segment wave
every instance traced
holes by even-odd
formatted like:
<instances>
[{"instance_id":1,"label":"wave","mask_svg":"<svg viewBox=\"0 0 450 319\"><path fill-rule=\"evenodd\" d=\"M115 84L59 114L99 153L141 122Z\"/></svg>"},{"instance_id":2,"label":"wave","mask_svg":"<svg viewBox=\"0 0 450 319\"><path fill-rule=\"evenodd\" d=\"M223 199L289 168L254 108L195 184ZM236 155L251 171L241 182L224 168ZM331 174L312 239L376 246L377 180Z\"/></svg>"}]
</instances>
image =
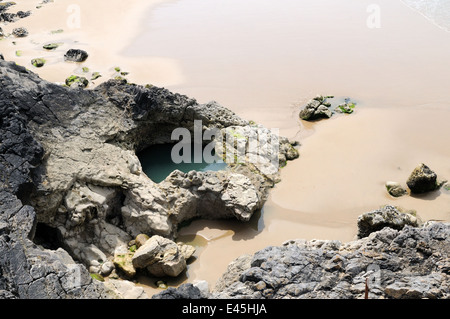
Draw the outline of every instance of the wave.
<instances>
[{"instance_id":1,"label":"wave","mask_svg":"<svg viewBox=\"0 0 450 319\"><path fill-rule=\"evenodd\" d=\"M405 5L418 12L434 24L444 30L450 33L450 0L401 0Z\"/></svg>"}]
</instances>

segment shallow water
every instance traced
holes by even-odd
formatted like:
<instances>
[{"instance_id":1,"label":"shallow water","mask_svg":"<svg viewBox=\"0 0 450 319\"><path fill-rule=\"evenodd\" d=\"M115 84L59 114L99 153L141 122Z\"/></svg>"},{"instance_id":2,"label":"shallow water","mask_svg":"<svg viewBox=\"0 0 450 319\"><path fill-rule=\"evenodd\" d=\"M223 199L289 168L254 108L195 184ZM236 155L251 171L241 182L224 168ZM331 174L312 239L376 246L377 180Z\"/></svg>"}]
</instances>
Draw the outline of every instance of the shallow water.
<instances>
[{"instance_id":1,"label":"shallow water","mask_svg":"<svg viewBox=\"0 0 450 319\"><path fill-rule=\"evenodd\" d=\"M387 204L392 204L415 210L422 219L450 220L450 193L444 189L427 195L392 198L386 192L384 182L392 180L405 184L410 172L423 161L442 178L450 179L450 143L448 139L448 124L450 120L450 106L447 95L450 82L450 64L447 59L450 48L450 34L436 26L438 18L424 18L424 11L412 10L400 1L377 0L380 28L370 28L367 22L373 12L368 10L373 1L289 0L272 1L268 0L180 0L166 2L148 13L148 19L142 22L142 32L122 54L131 57L164 57L176 62L183 80L161 84L169 89L194 97L200 102L216 100L241 116L270 128L280 128L280 134L300 141L300 158L288 164L281 172L282 181L273 189L263 211L248 225L232 221L195 221L180 231L181 238L200 238L205 245L197 252L197 259L189 265L185 280L207 279L212 286L231 260L244 253L250 253L269 245L278 245L286 240L298 238L352 240L356 234L356 218L361 214ZM300 121L297 116L301 106L317 94L348 96L359 103L354 114L311 123Z\"/></svg>"},{"instance_id":2,"label":"shallow water","mask_svg":"<svg viewBox=\"0 0 450 319\"><path fill-rule=\"evenodd\" d=\"M217 161L209 164L202 155L201 162L195 163L194 152L191 153L191 160L186 162L176 163L172 157L172 151L175 144L162 144L160 145L154 145L139 153L138 157L141 163L143 171L151 180L157 183L161 182L175 170L179 170L186 173L192 170L199 171L217 171L225 169L227 165L217 157Z\"/></svg>"}]
</instances>

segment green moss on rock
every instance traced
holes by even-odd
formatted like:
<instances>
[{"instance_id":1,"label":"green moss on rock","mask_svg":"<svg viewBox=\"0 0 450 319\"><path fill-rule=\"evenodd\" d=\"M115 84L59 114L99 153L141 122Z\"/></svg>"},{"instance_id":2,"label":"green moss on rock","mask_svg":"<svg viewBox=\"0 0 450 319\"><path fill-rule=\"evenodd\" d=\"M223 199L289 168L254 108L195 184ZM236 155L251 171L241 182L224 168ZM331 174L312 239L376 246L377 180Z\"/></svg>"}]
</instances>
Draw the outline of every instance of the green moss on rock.
<instances>
[{"instance_id":1,"label":"green moss on rock","mask_svg":"<svg viewBox=\"0 0 450 319\"><path fill-rule=\"evenodd\" d=\"M45 65L46 61L45 59L41 58L36 58L31 60L31 64L36 67L41 67Z\"/></svg>"},{"instance_id":2,"label":"green moss on rock","mask_svg":"<svg viewBox=\"0 0 450 319\"><path fill-rule=\"evenodd\" d=\"M89 83L89 82L85 77L81 77L76 75L72 75L68 77L65 82L68 87L72 86L73 84L77 84L82 87L87 87Z\"/></svg>"}]
</instances>

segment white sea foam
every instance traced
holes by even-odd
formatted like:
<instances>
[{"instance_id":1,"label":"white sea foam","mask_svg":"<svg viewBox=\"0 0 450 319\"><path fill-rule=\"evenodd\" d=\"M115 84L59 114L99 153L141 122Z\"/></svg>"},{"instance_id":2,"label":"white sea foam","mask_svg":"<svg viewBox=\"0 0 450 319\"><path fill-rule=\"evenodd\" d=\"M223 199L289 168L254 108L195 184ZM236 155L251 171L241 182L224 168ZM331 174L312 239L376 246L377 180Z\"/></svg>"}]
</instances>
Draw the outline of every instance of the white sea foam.
<instances>
[{"instance_id":1,"label":"white sea foam","mask_svg":"<svg viewBox=\"0 0 450 319\"><path fill-rule=\"evenodd\" d=\"M412 9L418 12L434 24L439 27L448 32L450 32L450 0L402 0L402 2Z\"/></svg>"}]
</instances>

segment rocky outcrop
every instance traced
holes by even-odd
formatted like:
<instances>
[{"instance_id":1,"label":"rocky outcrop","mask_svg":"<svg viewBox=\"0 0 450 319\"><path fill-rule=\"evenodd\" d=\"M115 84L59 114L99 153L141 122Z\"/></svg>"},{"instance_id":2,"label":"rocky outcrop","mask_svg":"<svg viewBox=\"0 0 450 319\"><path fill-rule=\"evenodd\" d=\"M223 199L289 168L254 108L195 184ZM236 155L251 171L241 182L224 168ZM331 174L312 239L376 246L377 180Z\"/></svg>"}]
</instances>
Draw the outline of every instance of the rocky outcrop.
<instances>
[{"instance_id":1,"label":"rocky outcrop","mask_svg":"<svg viewBox=\"0 0 450 319\"><path fill-rule=\"evenodd\" d=\"M369 236L373 232L383 229L384 227L388 227L399 230L403 229L407 225L417 227L420 225L420 221L414 216L410 213L406 213L402 212L397 208L390 205L386 205L379 209L366 213L358 217L357 223L358 227L358 237L361 238Z\"/></svg>"},{"instance_id":2,"label":"rocky outcrop","mask_svg":"<svg viewBox=\"0 0 450 319\"><path fill-rule=\"evenodd\" d=\"M0 97L0 164L0 298L102 298L108 296L108 290L98 283L92 280L85 266L75 262L71 256L64 250L60 248L52 250L37 246L33 241L43 235L40 231L37 214L34 208L29 205L29 196L34 186L33 175L45 152L42 146L34 136L33 132L28 128L27 117L23 115L20 109L28 106L23 103L19 103L10 95L14 93L3 90L6 85L5 73L10 72L19 76L27 72L24 68L8 63L1 61L0 78L2 93Z\"/></svg>"},{"instance_id":3,"label":"rocky outcrop","mask_svg":"<svg viewBox=\"0 0 450 319\"><path fill-rule=\"evenodd\" d=\"M213 298L306 298L310 299L325 298L333 299L364 298L367 284L369 299L382 298L448 298L450 294L450 261L448 257L450 253L450 224L432 223L424 227L413 227L406 225L401 231L386 227L362 239L344 244L338 241L304 240L295 240L287 242L279 247L268 247L250 256L243 256L232 263L213 291Z\"/></svg>"},{"instance_id":4,"label":"rocky outcrop","mask_svg":"<svg viewBox=\"0 0 450 319\"><path fill-rule=\"evenodd\" d=\"M27 237L30 245L39 242L39 247L60 247L69 253L72 258L91 271L99 272L108 265L122 263L114 258L128 248L128 244L137 234L156 235L171 239L176 237L177 228L180 223L195 217L212 218L236 218L245 222L263 205L268 191L279 178L278 168L288 160L298 156L294 144L259 126L253 126L215 102L200 105L194 100L161 88L140 86L120 81L111 80L92 90L64 87L44 81L26 69L10 62L0 61L0 67L2 124L1 163L6 168L1 170L3 185L12 199L1 203L14 202L12 210L20 216L28 216L20 226L30 225L22 237ZM143 172L136 153L149 146L158 143L172 143L171 132L180 127L194 134L199 121L201 134L211 129L225 136L228 130L256 135L263 134L266 141L274 141L263 151L241 156L238 149L240 145L249 146L253 141L240 133L227 138L214 140L217 146L233 154L227 170L219 172L191 172L187 174L176 171L160 184L155 184ZM98 296L105 287L89 279L82 284L86 291L94 291L90 287L100 285ZM8 217L1 229L6 234L17 226L9 224L15 219ZM33 234L36 227L45 227L47 235L39 238ZM6 269L7 277L13 278L16 270ZM23 297L16 288L13 294Z\"/></svg>"}]
</instances>

